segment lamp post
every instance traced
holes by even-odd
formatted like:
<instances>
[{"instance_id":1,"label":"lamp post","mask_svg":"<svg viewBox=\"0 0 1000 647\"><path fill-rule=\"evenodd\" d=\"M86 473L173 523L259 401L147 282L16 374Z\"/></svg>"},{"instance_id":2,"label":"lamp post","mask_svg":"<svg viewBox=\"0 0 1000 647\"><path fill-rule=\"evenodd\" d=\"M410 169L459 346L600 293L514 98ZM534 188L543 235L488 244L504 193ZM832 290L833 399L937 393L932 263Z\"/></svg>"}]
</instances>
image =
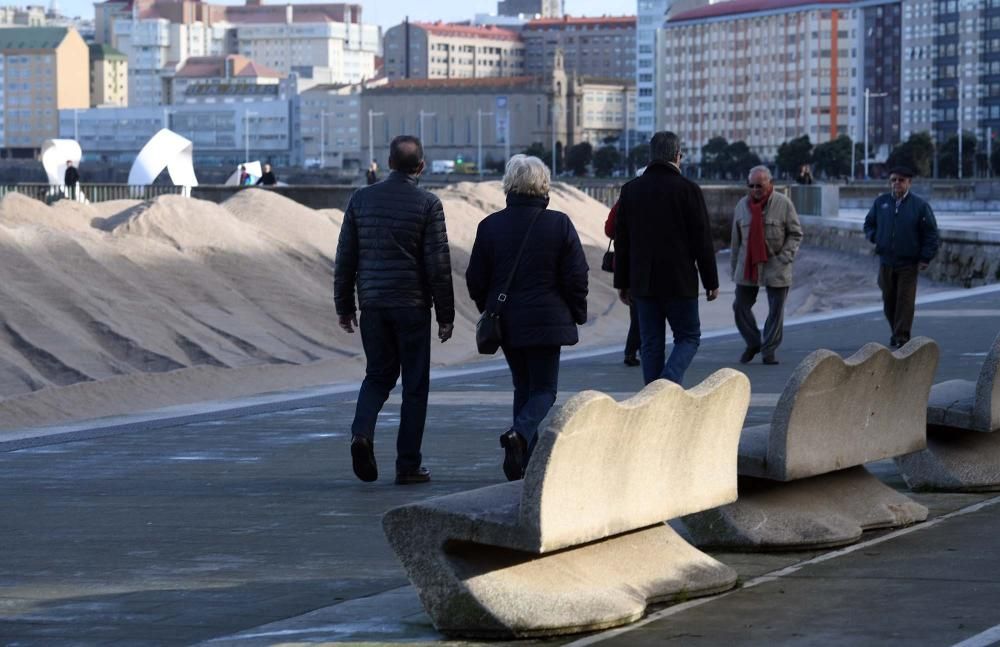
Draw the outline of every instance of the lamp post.
<instances>
[{"instance_id":1,"label":"lamp post","mask_svg":"<svg viewBox=\"0 0 1000 647\"><path fill-rule=\"evenodd\" d=\"M864 129L864 180L869 179L869 149L868 145L869 133L869 104L870 98L882 98L888 96L888 92L873 93L866 86L865 91L864 108L865 112Z\"/></svg>"},{"instance_id":2,"label":"lamp post","mask_svg":"<svg viewBox=\"0 0 1000 647\"><path fill-rule=\"evenodd\" d=\"M557 136L557 126L558 102L553 94L552 111L552 149L551 153L552 157L552 172L551 174L554 180L556 174L556 168L557 156L556 152Z\"/></svg>"},{"instance_id":3,"label":"lamp post","mask_svg":"<svg viewBox=\"0 0 1000 647\"><path fill-rule=\"evenodd\" d=\"M487 117L494 116L494 112L485 112L481 109L477 109L478 116L477 120L478 152L477 162L479 178L482 179L483 171L482 140L482 119L485 115Z\"/></svg>"},{"instance_id":4,"label":"lamp post","mask_svg":"<svg viewBox=\"0 0 1000 647\"><path fill-rule=\"evenodd\" d=\"M331 113L321 109L320 114L320 168L325 168L325 120Z\"/></svg>"},{"instance_id":5,"label":"lamp post","mask_svg":"<svg viewBox=\"0 0 1000 647\"><path fill-rule=\"evenodd\" d=\"M962 128L963 122L962 109L962 93L963 87L962 80L958 79L957 116L957 140L958 150L957 173L957 177L961 180L963 176L963 157Z\"/></svg>"},{"instance_id":6,"label":"lamp post","mask_svg":"<svg viewBox=\"0 0 1000 647\"><path fill-rule=\"evenodd\" d=\"M426 147L426 144L424 134L424 118L429 117L436 116L436 113L432 112L426 112L421 109L419 112L419 137L423 146Z\"/></svg>"},{"instance_id":7,"label":"lamp post","mask_svg":"<svg viewBox=\"0 0 1000 647\"><path fill-rule=\"evenodd\" d=\"M374 160L373 129L373 120L375 116L384 116L385 112L376 112L369 108L368 114L369 126L369 160Z\"/></svg>"},{"instance_id":8,"label":"lamp post","mask_svg":"<svg viewBox=\"0 0 1000 647\"><path fill-rule=\"evenodd\" d=\"M74 122L74 140L79 142L78 127L78 109L74 108L73 110Z\"/></svg>"},{"instance_id":9,"label":"lamp post","mask_svg":"<svg viewBox=\"0 0 1000 647\"><path fill-rule=\"evenodd\" d=\"M244 161L249 163L249 118L251 115L255 116L259 116L259 113L253 111L245 110L244 113L244 128L245 150Z\"/></svg>"}]
</instances>

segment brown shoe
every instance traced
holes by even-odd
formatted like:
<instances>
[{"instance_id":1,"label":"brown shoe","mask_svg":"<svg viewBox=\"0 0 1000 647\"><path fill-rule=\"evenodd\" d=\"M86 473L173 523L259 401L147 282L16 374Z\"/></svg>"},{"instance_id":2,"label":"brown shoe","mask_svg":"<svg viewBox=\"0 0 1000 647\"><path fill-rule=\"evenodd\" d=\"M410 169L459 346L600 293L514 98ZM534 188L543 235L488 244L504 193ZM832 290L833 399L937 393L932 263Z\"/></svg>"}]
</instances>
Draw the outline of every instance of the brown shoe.
<instances>
[{"instance_id":1,"label":"brown shoe","mask_svg":"<svg viewBox=\"0 0 1000 647\"><path fill-rule=\"evenodd\" d=\"M527 461L527 445L523 437L512 429L500 435L500 443L505 451L505 456L503 464L503 470L508 481L513 481L522 479L524 475L525 465Z\"/></svg>"},{"instance_id":2,"label":"brown shoe","mask_svg":"<svg viewBox=\"0 0 1000 647\"><path fill-rule=\"evenodd\" d=\"M375 459L372 442L363 436L353 436L351 444L351 451L353 470L356 475L361 481L368 482L376 481L378 477L377 466Z\"/></svg>"},{"instance_id":3,"label":"brown shoe","mask_svg":"<svg viewBox=\"0 0 1000 647\"><path fill-rule=\"evenodd\" d=\"M421 466L415 470L403 472L397 471L395 480L395 484L402 485L425 483L429 482L431 479L429 470L425 467Z\"/></svg>"}]
</instances>

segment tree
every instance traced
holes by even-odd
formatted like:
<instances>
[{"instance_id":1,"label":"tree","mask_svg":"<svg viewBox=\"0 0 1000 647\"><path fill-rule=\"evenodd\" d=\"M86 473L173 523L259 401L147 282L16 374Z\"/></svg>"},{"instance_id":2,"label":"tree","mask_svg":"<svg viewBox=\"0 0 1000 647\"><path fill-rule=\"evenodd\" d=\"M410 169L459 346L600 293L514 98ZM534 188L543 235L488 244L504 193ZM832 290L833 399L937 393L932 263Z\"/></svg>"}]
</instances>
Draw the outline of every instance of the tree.
<instances>
[{"instance_id":1,"label":"tree","mask_svg":"<svg viewBox=\"0 0 1000 647\"><path fill-rule=\"evenodd\" d=\"M887 165L890 169L899 166L907 167L919 176L928 177L932 175L934 144L930 134L926 132L912 133L907 141L899 144L894 147L887 160Z\"/></svg>"},{"instance_id":2,"label":"tree","mask_svg":"<svg viewBox=\"0 0 1000 647\"><path fill-rule=\"evenodd\" d=\"M941 147L939 158L939 175L946 177L958 177L958 139L957 135L952 135ZM967 132L962 132L962 177L972 177L976 150L976 139L974 135Z\"/></svg>"},{"instance_id":3,"label":"tree","mask_svg":"<svg viewBox=\"0 0 1000 647\"><path fill-rule=\"evenodd\" d=\"M567 148L566 155L565 166L572 171L575 176L585 176L587 173L587 167L593 158L593 146L588 142L585 141Z\"/></svg>"},{"instance_id":4,"label":"tree","mask_svg":"<svg viewBox=\"0 0 1000 647\"><path fill-rule=\"evenodd\" d=\"M603 177L609 176L615 168L619 166L622 158L621 154L615 146L609 145L604 145L593 154L593 165L596 175Z\"/></svg>"},{"instance_id":5,"label":"tree","mask_svg":"<svg viewBox=\"0 0 1000 647\"><path fill-rule=\"evenodd\" d=\"M644 143L636 146L629 151L628 159L629 167L629 175L633 175L636 169L646 166L649 162L649 145Z\"/></svg>"},{"instance_id":6,"label":"tree","mask_svg":"<svg viewBox=\"0 0 1000 647\"><path fill-rule=\"evenodd\" d=\"M761 164L760 158L754 153L744 141L740 140L732 143L727 146L725 152L726 162L724 168L725 177L746 178L751 168Z\"/></svg>"},{"instance_id":7,"label":"tree","mask_svg":"<svg viewBox=\"0 0 1000 647\"><path fill-rule=\"evenodd\" d=\"M828 177L837 178L850 175L852 140L846 135L842 135L835 139L815 146L813 150L813 160L816 174L822 173Z\"/></svg>"},{"instance_id":8,"label":"tree","mask_svg":"<svg viewBox=\"0 0 1000 647\"><path fill-rule=\"evenodd\" d=\"M788 141L780 145L778 149L775 161L779 170L794 176L797 175L801 166L812 162L812 145L808 135L804 135Z\"/></svg>"},{"instance_id":9,"label":"tree","mask_svg":"<svg viewBox=\"0 0 1000 647\"><path fill-rule=\"evenodd\" d=\"M716 136L711 138L702 148L702 160L701 164L703 176L707 178L721 179L724 178L729 164L729 158L728 151L729 145L726 139L720 136Z\"/></svg>"}]
</instances>

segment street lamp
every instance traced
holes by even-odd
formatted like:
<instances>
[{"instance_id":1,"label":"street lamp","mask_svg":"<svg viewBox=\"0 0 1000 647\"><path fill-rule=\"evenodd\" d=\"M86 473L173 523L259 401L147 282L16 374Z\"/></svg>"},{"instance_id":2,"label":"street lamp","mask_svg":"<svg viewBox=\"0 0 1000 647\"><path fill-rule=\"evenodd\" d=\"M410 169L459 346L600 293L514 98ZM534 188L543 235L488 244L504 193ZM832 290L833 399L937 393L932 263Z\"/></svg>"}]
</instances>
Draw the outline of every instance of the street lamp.
<instances>
[{"instance_id":1,"label":"street lamp","mask_svg":"<svg viewBox=\"0 0 1000 647\"><path fill-rule=\"evenodd\" d=\"M957 114L957 138L958 152L957 177L961 180L963 176L963 158L962 127L963 123L962 106L962 95L963 87L962 80L958 79Z\"/></svg>"},{"instance_id":2,"label":"street lamp","mask_svg":"<svg viewBox=\"0 0 1000 647\"><path fill-rule=\"evenodd\" d=\"M426 144L424 136L424 118L429 117L436 116L436 113L432 112L426 112L421 109L419 112L419 135L422 145L426 148Z\"/></svg>"},{"instance_id":3,"label":"street lamp","mask_svg":"<svg viewBox=\"0 0 1000 647\"><path fill-rule=\"evenodd\" d=\"M483 171L482 140L482 122L481 120L484 116L489 117L494 116L494 112L485 112L481 109L477 110L478 115L477 122L478 144L478 158L477 162L480 181L482 179Z\"/></svg>"},{"instance_id":4,"label":"street lamp","mask_svg":"<svg viewBox=\"0 0 1000 647\"><path fill-rule=\"evenodd\" d=\"M331 114L321 109L320 114L320 168L325 168L325 120L327 116Z\"/></svg>"},{"instance_id":5,"label":"street lamp","mask_svg":"<svg viewBox=\"0 0 1000 647\"><path fill-rule=\"evenodd\" d=\"M869 102L870 98L882 98L888 96L888 92L872 93L868 87L865 88L864 108L865 112L864 131L864 180L869 179L869 148L868 144L869 136Z\"/></svg>"},{"instance_id":6,"label":"street lamp","mask_svg":"<svg viewBox=\"0 0 1000 647\"><path fill-rule=\"evenodd\" d=\"M245 162L249 163L249 119L250 115L257 116L260 114L254 111L244 110L244 124L245 154L244 158Z\"/></svg>"},{"instance_id":7,"label":"street lamp","mask_svg":"<svg viewBox=\"0 0 1000 647\"><path fill-rule=\"evenodd\" d=\"M369 108L368 114L369 126L369 160L374 160L373 129L373 120L375 116L384 116L385 112L376 112Z\"/></svg>"}]
</instances>

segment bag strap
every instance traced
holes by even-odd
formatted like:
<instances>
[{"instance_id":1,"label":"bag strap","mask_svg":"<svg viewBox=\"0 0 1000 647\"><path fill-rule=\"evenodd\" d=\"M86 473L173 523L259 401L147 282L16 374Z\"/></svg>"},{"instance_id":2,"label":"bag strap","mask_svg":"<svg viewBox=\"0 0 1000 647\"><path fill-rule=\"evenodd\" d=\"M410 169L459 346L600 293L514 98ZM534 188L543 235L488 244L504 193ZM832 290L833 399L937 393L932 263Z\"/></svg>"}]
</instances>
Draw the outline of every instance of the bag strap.
<instances>
[{"instance_id":1,"label":"bag strap","mask_svg":"<svg viewBox=\"0 0 1000 647\"><path fill-rule=\"evenodd\" d=\"M609 238L609 243L606 253L611 251L612 245L614 241L614 240L612 237L610 240Z\"/></svg>"},{"instance_id":2,"label":"bag strap","mask_svg":"<svg viewBox=\"0 0 1000 647\"><path fill-rule=\"evenodd\" d=\"M516 256L510 273L503 287L497 297L498 307L494 310L494 314L498 314L503 305L507 299L507 292L510 287L523 252L525 248L532 228L539 215L545 210L545 206L535 213L530 222Z\"/></svg>"}]
</instances>

